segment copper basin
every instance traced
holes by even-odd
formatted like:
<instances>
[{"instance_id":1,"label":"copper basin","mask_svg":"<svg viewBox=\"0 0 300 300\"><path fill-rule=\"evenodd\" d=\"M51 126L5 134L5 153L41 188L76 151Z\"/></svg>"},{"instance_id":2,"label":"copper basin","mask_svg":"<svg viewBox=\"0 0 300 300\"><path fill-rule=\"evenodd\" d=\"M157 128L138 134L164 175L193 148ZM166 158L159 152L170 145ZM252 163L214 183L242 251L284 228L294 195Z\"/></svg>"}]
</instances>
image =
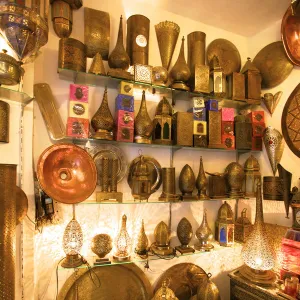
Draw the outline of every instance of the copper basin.
<instances>
[{"instance_id":1,"label":"copper basin","mask_svg":"<svg viewBox=\"0 0 300 300\"><path fill-rule=\"evenodd\" d=\"M285 50L288 57L294 65L300 66L300 16L293 15L291 5L286 12L282 20L281 31L282 40L284 45Z\"/></svg>"},{"instance_id":2,"label":"copper basin","mask_svg":"<svg viewBox=\"0 0 300 300\"><path fill-rule=\"evenodd\" d=\"M42 189L53 199L60 202L68 204L72 204L81 202L87 199L95 190L97 181L97 172L95 164L91 156L86 151L79 147L72 144L60 144L58 145L54 145L46 149L40 156L37 167L37 177Z\"/></svg>"}]
</instances>

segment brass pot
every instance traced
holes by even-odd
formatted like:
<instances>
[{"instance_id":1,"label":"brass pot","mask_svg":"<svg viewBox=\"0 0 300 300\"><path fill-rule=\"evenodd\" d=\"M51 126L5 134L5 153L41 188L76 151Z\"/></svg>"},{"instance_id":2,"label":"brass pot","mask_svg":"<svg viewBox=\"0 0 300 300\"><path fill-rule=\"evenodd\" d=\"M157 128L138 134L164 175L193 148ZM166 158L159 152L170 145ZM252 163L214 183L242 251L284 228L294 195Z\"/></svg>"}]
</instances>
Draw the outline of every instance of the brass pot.
<instances>
[{"instance_id":1,"label":"brass pot","mask_svg":"<svg viewBox=\"0 0 300 300\"><path fill-rule=\"evenodd\" d=\"M7 54L6 55L7 51L3 49L3 53L0 53L0 84L9 85L15 85L19 83L20 83L21 78L24 74L24 70L21 66L21 63L11 56Z\"/></svg>"}]
</instances>

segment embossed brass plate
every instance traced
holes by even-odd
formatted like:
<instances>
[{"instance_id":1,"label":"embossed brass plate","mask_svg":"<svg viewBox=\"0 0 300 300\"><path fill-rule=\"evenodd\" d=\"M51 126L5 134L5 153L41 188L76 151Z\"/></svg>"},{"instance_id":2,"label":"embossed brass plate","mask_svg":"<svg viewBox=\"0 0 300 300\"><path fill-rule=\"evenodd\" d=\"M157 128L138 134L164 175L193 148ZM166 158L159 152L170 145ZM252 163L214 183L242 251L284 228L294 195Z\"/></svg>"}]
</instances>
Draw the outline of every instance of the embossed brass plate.
<instances>
[{"instance_id":1,"label":"embossed brass plate","mask_svg":"<svg viewBox=\"0 0 300 300\"><path fill-rule=\"evenodd\" d=\"M108 60L109 49L110 35L110 18L109 13L89 8L85 7L84 10L84 42L87 47L87 57L93 58L98 52L101 54L103 60Z\"/></svg>"}]
</instances>

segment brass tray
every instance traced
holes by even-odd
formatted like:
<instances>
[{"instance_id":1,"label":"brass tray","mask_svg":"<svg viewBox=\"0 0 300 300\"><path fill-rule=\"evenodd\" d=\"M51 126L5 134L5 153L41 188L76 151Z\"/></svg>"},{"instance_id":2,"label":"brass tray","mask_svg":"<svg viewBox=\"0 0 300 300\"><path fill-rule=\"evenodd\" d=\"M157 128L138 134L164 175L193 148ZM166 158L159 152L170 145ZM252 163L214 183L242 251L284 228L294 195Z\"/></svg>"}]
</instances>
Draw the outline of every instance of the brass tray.
<instances>
[{"instance_id":1,"label":"brass tray","mask_svg":"<svg viewBox=\"0 0 300 300\"><path fill-rule=\"evenodd\" d=\"M239 72L241 68L241 59L240 54L236 46L231 42L225 39L217 39L213 41L212 41L207 48L207 61L209 62L212 60L213 56L217 56L219 60L220 65L223 69L223 72L227 75L231 74L233 72Z\"/></svg>"},{"instance_id":2,"label":"brass tray","mask_svg":"<svg viewBox=\"0 0 300 300\"><path fill-rule=\"evenodd\" d=\"M157 191L161 185L162 181L162 170L160 164L153 158L149 156L144 156L144 161L147 165L150 173L152 185L151 188L151 193L153 193ZM139 156L138 158L137 156L131 163L128 170L128 176L127 180L130 187L131 189L132 187L132 182L135 169L137 164L140 160Z\"/></svg>"},{"instance_id":3,"label":"brass tray","mask_svg":"<svg viewBox=\"0 0 300 300\"><path fill-rule=\"evenodd\" d=\"M282 41L278 41L270 44L266 46L261 50L259 52L255 57L252 63L258 68L261 73L262 79L262 88L271 88L276 86L283 82L289 75L293 69L293 64L289 60L285 52L284 47Z\"/></svg>"},{"instance_id":4,"label":"brass tray","mask_svg":"<svg viewBox=\"0 0 300 300\"><path fill-rule=\"evenodd\" d=\"M134 264L128 265L117 265L106 267L93 267L91 273L86 269L78 269L69 277L61 289L57 299L60 300L71 300L75 299L86 300L106 300L110 299L121 300L149 300L152 298L153 294L150 282L142 270ZM100 288L99 285L98 277L100 281Z\"/></svg>"},{"instance_id":5,"label":"brass tray","mask_svg":"<svg viewBox=\"0 0 300 300\"><path fill-rule=\"evenodd\" d=\"M284 107L281 120L282 132L285 140L288 146L291 150L296 156L300 157L300 85L299 83L289 97Z\"/></svg>"},{"instance_id":6,"label":"brass tray","mask_svg":"<svg viewBox=\"0 0 300 300\"><path fill-rule=\"evenodd\" d=\"M208 278L207 273L200 267L192 263L181 263L176 265L175 265L170 268L161 275L156 284L155 288L154 293L162 286L162 282L165 280L170 281L169 288L173 290L176 296L180 300L190 300L191 297L197 294L197 290L199 285L204 284Z\"/></svg>"},{"instance_id":7,"label":"brass tray","mask_svg":"<svg viewBox=\"0 0 300 300\"><path fill-rule=\"evenodd\" d=\"M28 199L26 195L22 189L20 187L16 186L16 225L20 224L27 214L28 208Z\"/></svg>"},{"instance_id":8,"label":"brass tray","mask_svg":"<svg viewBox=\"0 0 300 300\"><path fill-rule=\"evenodd\" d=\"M117 180L119 182L123 179L127 172L127 162L124 154L122 150L119 148L109 144L104 144L102 145L92 145L87 149L88 153L92 156L96 166L98 175L98 183L100 186L100 179L102 172L102 158L118 159L118 163Z\"/></svg>"},{"instance_id":9,"label":"brass tray","mask_svg":"<svg viewBox=\"0 0 300 300\"><path fill-rule=\"evenodd\" d=\"M292 6L290 6L287 10L282 20L281 29L281 36L286 53L288 57L292 62L294 64L298 66L300 66L300 61L299 40L298 35L300 24L300 17L292 14Z\"/></svg>"}]
</instances>

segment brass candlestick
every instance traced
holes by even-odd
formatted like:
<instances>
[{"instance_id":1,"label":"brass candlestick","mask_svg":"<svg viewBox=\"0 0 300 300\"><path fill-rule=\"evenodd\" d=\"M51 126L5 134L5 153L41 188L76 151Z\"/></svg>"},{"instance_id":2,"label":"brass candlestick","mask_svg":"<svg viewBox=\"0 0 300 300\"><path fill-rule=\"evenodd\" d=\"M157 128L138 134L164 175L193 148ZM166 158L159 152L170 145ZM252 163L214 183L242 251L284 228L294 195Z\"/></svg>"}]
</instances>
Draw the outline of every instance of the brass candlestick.
<instances>
[{"instance_id":1,"label":"brass candlestick","mask_svg":"<svg viewBox=\"0 0 300 300\"><path fill-rule=\"evenodd\" d=\"M189 244L192 238L193 234L192 226L190 222L185 218L182 218L177 227L177 235L179 240L181 244L180 246L177 246L174 248L182 254L187 253L191 253L195 252L195 250L189 246Z\"/></svg>"}]
</instances>

